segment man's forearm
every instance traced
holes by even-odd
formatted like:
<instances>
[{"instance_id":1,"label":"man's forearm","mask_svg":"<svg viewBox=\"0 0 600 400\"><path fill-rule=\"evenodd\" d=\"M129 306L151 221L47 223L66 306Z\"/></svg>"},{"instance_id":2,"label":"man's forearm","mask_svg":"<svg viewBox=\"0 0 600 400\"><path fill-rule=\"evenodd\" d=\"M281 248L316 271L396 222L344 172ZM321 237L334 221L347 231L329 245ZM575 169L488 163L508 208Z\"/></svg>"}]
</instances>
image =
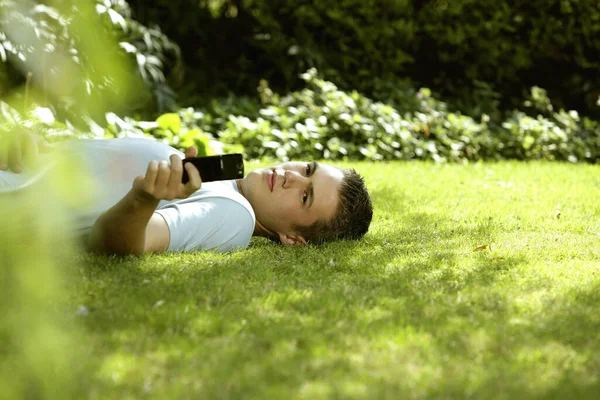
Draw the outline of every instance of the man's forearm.
<instances>
[{"instance_id":1,"label":"man's forearm","mask_svg":"<svg viewBox=\"0 0 600 400\"><path fill-rule=\"evenodd\" d=\"M138 255L143 253L145 244L145 234L148 223L160 201L154 199L139 197L132 189L123 199L100 216L93 226L88 246L89 250L96 253L125 255L123 254L134 254Z\"/></svg>"}]
</instances>

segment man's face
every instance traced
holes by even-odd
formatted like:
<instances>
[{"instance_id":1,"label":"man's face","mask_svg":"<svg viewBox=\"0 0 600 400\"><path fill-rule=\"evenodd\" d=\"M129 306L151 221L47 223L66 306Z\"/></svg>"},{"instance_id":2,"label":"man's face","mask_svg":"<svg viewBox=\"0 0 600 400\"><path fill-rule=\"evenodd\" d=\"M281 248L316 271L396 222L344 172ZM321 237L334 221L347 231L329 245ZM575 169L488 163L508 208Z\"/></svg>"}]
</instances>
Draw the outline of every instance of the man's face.
<instances>
[{"instance_id":1,"label":"man's face","mask_svg":"<svg viewBox=\"0 0 600 400\"><path fill-rule=\"evenodd\" d=\"M298 233L293 230L294 225L308 226L318 220L329 220L333 218L337 209L339 200L339 186L344 177L342 171L332 166L313 162L288 162L274 166L251 171L242 182L242 191L254 209L257 220L263 227L279 235L282 242L288 244L281 235L294 235Z\"/></svg>"}]
</instances>

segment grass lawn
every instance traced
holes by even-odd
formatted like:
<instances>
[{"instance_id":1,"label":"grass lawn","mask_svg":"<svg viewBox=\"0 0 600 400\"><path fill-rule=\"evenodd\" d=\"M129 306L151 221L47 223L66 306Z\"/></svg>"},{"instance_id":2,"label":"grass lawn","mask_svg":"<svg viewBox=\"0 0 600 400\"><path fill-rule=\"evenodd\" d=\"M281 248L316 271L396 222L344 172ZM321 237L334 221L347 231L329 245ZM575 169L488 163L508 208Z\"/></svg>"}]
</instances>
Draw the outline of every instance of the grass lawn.
<instances>
[{"instance_id":1,"label":"grass lawn","mask_svg":"<svg viewBox=\"0 0 600 400\"><path fill-rule=\"evenodd\" d=\"M224 255L206 254L158 255L120 260L81 255L59 306L82 325L80 339L73 349L87 365L83 386L91 398L304 399L337 398L407 399L436 398L582 398L597 399L600 392L600 167L537 162L442 166L422 163L350 164L365 176L374 200L375 214L371 230L362 241L330 244L322 247L286 248L257 238L247 251Z\"/></svg>"}]
</instances>

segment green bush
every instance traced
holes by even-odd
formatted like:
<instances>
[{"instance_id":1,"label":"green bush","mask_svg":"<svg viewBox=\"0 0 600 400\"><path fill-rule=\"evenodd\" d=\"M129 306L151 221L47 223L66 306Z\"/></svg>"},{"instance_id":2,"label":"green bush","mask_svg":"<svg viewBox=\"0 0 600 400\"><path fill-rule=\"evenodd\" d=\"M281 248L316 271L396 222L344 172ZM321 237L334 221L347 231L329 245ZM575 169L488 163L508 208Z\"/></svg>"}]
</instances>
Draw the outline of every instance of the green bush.
<instances>
[{"instance_id":1,"label":"green bush","mask_svg":"<svg viewBox=\"0 0 600 400\"><path fill-rule=\"evenodd\" d=\"M526 105L532 109L528 112L513 110L501 124L496 124L485 114L478 119L449 110L448 104L433 98L429 89L421 89L417 94L409 90L401 94L414 105L411 110L402 112L390 105L374 101L356 91L348 92L342 91L334 84L319 77L313 68L301 76L306 82L306 87L282 97L272 92L264 82L261 87L262 104L247 98L213 101L209 107L201 111L188 108L161 118L155 122L137 122L129 120L117 135L116 123L111 123L109 129L116 136L132 133L149 135L181 149L193 144L200 145L206 153L240 151L240 145L248 159L270 158L283 161L295 159L406 160L432 160L438 162L457 162L507 159L530 160L537 159L597 163L600 158L600 124L573 111L555 110L544 89L533 87ZM170 125L161 122L162 118L175 122Z\"/></svg>"},{"instance_id":2,"label":"green bush","mask_svg":"<svg viewBox=\"0 0 600 400\"><path fill-rule=\"evenodd\" d=\"M491 6L484 0L437 1L379 0L345 0L331 3L314 0L223 0L187 1L153 0L142 1L92 0L108 34L121 44L119 54L137 66L137 79L144 81L148 90L128 90L139 96L127 108L113 112L147 118L176 109L174 87L184 105L206 106L217 95L254 96L261 80L266 79L274 90L285 93L302 88L303 82L297 77L309 68L317 68L325 78L346 91L356 90L372 99L391 105L402 112L416 108L411 87L429 87L449 102L449 108L477 118L486 113L495 122L503 121L503 112L519 107L531 86L545 87L559 108L578 110L580 114L598 118L600 111L595 105L600 93L598 53L600 49L600 11L596 0L536 0L518 4L504 0ZM8 35L6 26L19 26L20 38L37 36L46 57L52 57L56 49L65 49L75 65L61 68L74 68L87 62L77 51L78 38L72 34L69 15L82 4L72 0L54 3L67 8L61 10L32 1L0 0L0 60L0 77L5 84L0 89L2 97L28 79L21 60L32 56L35 48ZM111 76L101 75L92 79L74 79L71 83L80 92L98 92L107 97L124 95L111 82ZM49 99L48 107L59 105L57 112L74 105L66 99ZM31 81L43 87L37 75Z\"/></svg>"},{"instance_id":3,"label":"green bush","mask_svg":"<svg viewBox=\"0 0 600 400\"><path fill-rule=\"evenodd\" d=\"M70 124L56 121L49 109L38 108L24 117L4 103L0 104L4 120L4 130L21 124L53 140L75 137L108 138L130 136L147 136L183 150L192 145L198 146L200 155L236 152L243 152L247 159L272 159L284 161L293 159L368 160L431 160L437 162L460 162L507 159L528 160L549 160L596 163L600 161L600 123L579 115L576 111L555 110L545 91L537 87L532 88L529 100L525 104L530 111L513 110L501 124L494 123L485 113L479 120L450 110L447 104L434 98L426 87L415 93L407 91L402 96L410 99L415 108L403 112L388 104L374 101L356 91L348 92L341 90L334 84L319 77L316 70L312 69L301 75L307 84L304 89L282 96L272 92L264 82L261 86L261 102L250 98L228 98L213 102L205 109L184 108L175 113L167 113L152 121L140 121L110 113L106 114L106 129L89 119L87 132L76 131Z\"/></svg>"},{"instance_id":4,"label":"green bush","mask_svg":"<svg viewBox=\"0 0 600 400\"><path fill-rule=\"evenodd\" d=\"M521 111L514 110L500 126L491 122L487 114L478 120L449 110L447 104L432 97L429 89L421 89L412 100L419 105L415 110L402 113L389 105L373 101L357 92L343 92L332 83L319 78L314 69L303 75L308 87L284 97L273 96L270 104L258 111L259 118L231 115L224 128L218 126L214 133L222 142L242 144L249 158L268 157L283 160L304 158L329 159L410 160L415 159L457 162L482 160L509 159L529 160L534 159L598 162L600 155L600 124L587 118L583 118L575 111L554 111L544 91L533 87L530 103L534 103L538 108L545 104L548 115L532 117Z\"/></svg>"},{"instance_id":5,"label":"green bush","mask_svg":"<svg viewBox=\"0 0 600 400\"><path fill-rule=\"evenodd\" d=\"M524 102L527 111L514 110L510 113L500 126L493 130L498 139L497 152L500 157L509 159L530 160L538 159L568 161L572 162L585 161L594 163L598 161L600 154L600 123L585 117L581 117L577 111L556 110L545 90L538 87L532 87L528 100Z\"/></svg>"}]
</instances>

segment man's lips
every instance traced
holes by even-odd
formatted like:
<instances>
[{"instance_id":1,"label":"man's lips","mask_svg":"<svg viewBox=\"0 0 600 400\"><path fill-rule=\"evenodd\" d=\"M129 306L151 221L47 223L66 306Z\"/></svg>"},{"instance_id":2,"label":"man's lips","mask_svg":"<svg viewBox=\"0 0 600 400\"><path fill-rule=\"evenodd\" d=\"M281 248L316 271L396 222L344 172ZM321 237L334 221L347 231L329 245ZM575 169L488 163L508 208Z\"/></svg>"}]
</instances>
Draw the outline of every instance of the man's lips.
<instances>
[{"instance_id":1,"label":"man's lips","mask_svg":"<svg viewBox=\"0 0 600 400\"><path fill-rule=\"evenodd\" d=\"M268 182L269 188L271 192L273 191L277 175L277 173L273 170L268 177Z\"/></svg>"}]
</instances>

